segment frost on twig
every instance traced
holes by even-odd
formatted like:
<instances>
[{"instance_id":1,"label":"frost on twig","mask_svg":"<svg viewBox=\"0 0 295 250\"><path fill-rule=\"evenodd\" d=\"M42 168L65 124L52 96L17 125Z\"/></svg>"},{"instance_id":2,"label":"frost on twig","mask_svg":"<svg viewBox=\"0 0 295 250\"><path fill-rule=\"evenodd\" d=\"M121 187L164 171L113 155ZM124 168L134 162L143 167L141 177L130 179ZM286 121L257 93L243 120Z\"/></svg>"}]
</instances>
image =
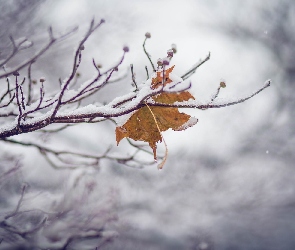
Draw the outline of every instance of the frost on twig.
<instances>
[{"instance_id":1,"label":"frost on twig","mask_svg":"<svg viewBox=\"0 0 295 250\"><path fill-rule=\"evenodd\" d=\"M0 79L5 78L1 84L4 88L0 94L0 138L3 142L35 147L47 160L53 167L75 165L73 161L66 160L66 155L75 156L76 163L85 166L90 165L95 166L103 158L109 158L118 162L128 163L135 160L135 155L124 158L110 157L108 152L103 155L96 156L67 151L61 152L41 146L32 142L24 142L9 139L8 137L35 131L43 133L55 133L75 124L86 123L94 123L126 116L146 105L161 107L190 108L201 109L220 108L241 103L253 97L270 85L270 80L252 94L235 100L219 101L218 96L221 88L226 86L221 85L208 103L192 100L167 104L155 101L151 98L165 92L170 93L185 91L191 86L191 82L183 82L188 78L202 65L210 59L210 54L195 65L180 77L176 77L172 84L165 86L160 81L155 89L150 87L151 81L155 73L150 77L146 66L148 80L143 84L137 84L132 64L131 69L132 80L135 90L116 98L105 104L94 104L82 105L82 101L87 100L101 90L110 83L120 79L113 79L114 74L122 63L129 48L125 45L122 55L112 67L103 71L93 59L93 68L95 75L84 83L77 85L78 70L81 64L85 43L93 33L103 24L104 19L97 23L92 20L85 34L75 50L72 66L68 77L60 82L60 89L54 93L46 93L44 88L45 78L39 78L40 84L35 84L31 76L32 66L37 63L37 59L49 49L54 43L63 39L76 30L75 29L59 37L55 36L53 29L49 27L49 42L38 52L34 56L9 70L3 67L3 71L0 75ZM149 54L146 49L146 41L151 37L150 33L146 33L143 48L149 60L154 72L162 72L164 80L165 67L169 65L176 50L175 45L167 52L167 56L157 61L157 68L155 67ZM7 63L17 52L33 45L24 46L26 39L16 43L11 36L12 52L1 64ZM51 124L61 124L60 127L51 131L45 128ZM27 76L20 75L20 70L27 67ZM137 150L142 152L142 148L134 146ZM79 161L87 158L87 161Z\"/></svg>"}]
</instances>

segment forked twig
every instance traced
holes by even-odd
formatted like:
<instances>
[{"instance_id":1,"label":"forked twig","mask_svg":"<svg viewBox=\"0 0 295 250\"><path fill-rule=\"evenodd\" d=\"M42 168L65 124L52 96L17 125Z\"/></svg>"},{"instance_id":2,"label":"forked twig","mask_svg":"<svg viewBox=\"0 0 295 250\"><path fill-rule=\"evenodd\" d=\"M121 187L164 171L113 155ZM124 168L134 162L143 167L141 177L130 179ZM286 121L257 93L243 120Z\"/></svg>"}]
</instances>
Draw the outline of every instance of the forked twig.
<instances>
[{"instance_id":1,"label":"forked twig","mask_svg":"<svg viewBox=\"0 0 295 250\"><path fill-rule=\"evenodd\" d=\"M35 61L42 55L55 43L67 37L78 29L77 28L76 26L75 28L57 38L54 38L49 29L49 39L50 37L48 44L46 45L38 52L31 58L26 61L15 67L11 70L2 74L0 74L0 79L3 78L5 78L13 74L13 73L22 69L30 64Z\"/></svg>"}]
</instances>

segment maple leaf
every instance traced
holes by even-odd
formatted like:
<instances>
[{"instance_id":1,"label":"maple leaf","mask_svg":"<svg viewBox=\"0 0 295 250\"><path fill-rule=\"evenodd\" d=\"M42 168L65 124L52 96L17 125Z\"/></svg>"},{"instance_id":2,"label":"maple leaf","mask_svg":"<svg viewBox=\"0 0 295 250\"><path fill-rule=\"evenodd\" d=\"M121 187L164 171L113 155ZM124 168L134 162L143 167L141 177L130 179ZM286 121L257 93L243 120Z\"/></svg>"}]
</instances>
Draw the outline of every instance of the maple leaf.
<instances>
[{"instance_id":1,"label":"maple leaf","mask_svg":"<svg viewBox=\"0 0 295 250\"><path fill-rule=\"evenodd\" d=\"M147 141L153 152L155 161L157 159L156 150L157 146L156 145L157 142L162 142L162 137L161 132L169 129L170 128L176 131L179 131L196 124L197 120L189 115L179 112L178 108L170 107L165 107L149 106L146 103L146 106L139 109L130 117L124 125L116 128L116 137L117 145L123 138L128 137L134 140ZM187 91L180 92L175 92L171 93L163 92L151 98L157 103L172 104L176 102L188 101L190 99L196 99ZM166 85L173 82L170 78L170 74L174 67L174 66L162 72L162 71L156 72L156 76L151 80L151 88L154 89L158 88L162 84Z\"/></svg>"}]
</instances>

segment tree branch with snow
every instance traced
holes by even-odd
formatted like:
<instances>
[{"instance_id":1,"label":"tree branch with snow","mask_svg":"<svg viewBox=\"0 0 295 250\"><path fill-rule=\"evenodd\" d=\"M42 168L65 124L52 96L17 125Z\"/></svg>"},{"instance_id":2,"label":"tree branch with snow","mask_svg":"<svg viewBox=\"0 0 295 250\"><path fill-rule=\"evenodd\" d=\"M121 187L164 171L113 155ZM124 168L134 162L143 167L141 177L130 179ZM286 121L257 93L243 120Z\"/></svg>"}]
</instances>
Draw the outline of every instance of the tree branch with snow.
<instances>
[{"instance_id":1,"label":"tree branch with snow","mask_svg":"<svg viewBox=\"0 0 295 250\"><path fill-rule=\"evenodd\" d=\"M79 86L75 86L79 68L81 64L85 43L93 33L103 25L103 19L96 23L93 18L86 33L78 44L74 54L73 63L68 77L60 82L60 88L53 93L46 93L44 86L46 79L41 77L38 84L31 79L31 67L53 44L66 38L76 30L76 28L63 35L56 37L51 26L49 30L49 42L32 57L9 69L5 66L18 52L33 46L26 38L17 43L11 38L12 52L0 64L3 68L3 73L0 74L2 90L0 94L0 138L3 142L35 147L50 163L49 154L53 155L62 164L71 165L75 162L62 159L61 155L69 155L84 159L93 159L92 163L86 163L81 165L97 165L100 159L108 157L108 152L100 156L96 156L67 151L61 152L41 146L35 143L18 141L9 137L36 131L43 132L50 124L61 124L60 131L74 124L89 123L95 123L107 120L112 120L116 122L118 117L129 117L136 111L146 106L168 108L192 108L201 110L224 107L241 103L255 96L270 85L270 79L264 85L252 94L235 100L221 101L217 99L221 88L225 87L225 82L221 83L212 99L208 102L202 102L192 99L167 103L154 100L158 95L165 93L180 93L190 88L191 83L185 80L195 73L198 68L210 59L210 54L195 65L180 77L173 79L166 85L164 78L173 55L176 51L175 47L169 50L166 57L157 61L157 67L155 67L145 47L147 39L151 37L150 33L146 33L143 48L153 68L153 72L149 78L144 84L136 83L135 74L131 65L132 81L136 89L105 104L97 103L83 105L82 101L87 100L101 90L112 81L116 81L113 76L124 60L129 48L125 46L122 54L117 63L108 69L102 71L93 58L93 68L96 73L95 76L86 81ZM134 155L127 158L114 157L113 160L120 162L134 161ZM159 83L151 88L151 84L158 74L163 76ZM20 70L27 68L27 75L21 75ZM139 150L143 149L134 144L130 144ZM52 162L52 166L57 165ZM40 93L36 96L36 92Z\"/></svg>"}]
</instances>

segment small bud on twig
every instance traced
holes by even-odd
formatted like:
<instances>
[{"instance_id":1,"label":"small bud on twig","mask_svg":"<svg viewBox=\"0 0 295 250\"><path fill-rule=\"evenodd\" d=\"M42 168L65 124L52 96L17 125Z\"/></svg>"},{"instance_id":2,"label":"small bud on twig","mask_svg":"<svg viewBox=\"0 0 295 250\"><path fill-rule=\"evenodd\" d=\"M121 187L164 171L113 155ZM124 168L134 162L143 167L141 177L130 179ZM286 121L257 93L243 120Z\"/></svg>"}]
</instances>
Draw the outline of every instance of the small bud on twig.
<instances>
[{"instance_id":1,"label":"small bud on twig","mask_svg":"<svg viewBox=\"0 0 295 250\"><path fill-rule=\"evenodd\" d=\"M169 57L173 57L173 53L174 55L173 49L169 49L167 52L167 56Z\"/></svg>"},{"instance_id":2,"label":"small bud on twig","mask_svg":"<svg viewBox=\"0 0 295 250\"><path fill-rule=\"evenodd\" d=\"M85 48L86 47L82 44L80 47L80 50L84 50Z\"/></svg>"},{"instance_id":3,"label":"small bud on twig","mask_svg":"<svg viewBox=\"0 0 295 250\"><path fill-rule=\"evenodd\" d=\"M123 50L125 53L129 52L129 47L128 46L124 46L123 49Z\"/></svg>"},{"instance_id":4,"label":"small bud on twig","mask_svg":"<svg viewBox=\"0 0 295 250\"><path fill-rule=\"evenodd\" d=\"M164 58L166 59L163 59L163 65L169 65L169 63L170 63L168 58Z\"/></svg>"},{"instance_id":5,"label":"small bud on twig","mask_svg":"<svg viewBox=\"0 0 295 250\"><path fill-rule=\"evenodd\" d=\"M151 36L150 32L146 32L145 35L145 37L148 38L146 39L151 38Z\"/></svg>"},{"instance_id":6,"label":"small bud on twig","mask_svg":"<svg viewBox=\"0 0 295 250\"><path fill-rule=\"evenodd\" d=\"M38 80L42 83L46 81L45 77L42 77Z\"/></svg>"},{"instance_id":7,"label":"small bud on twig","mask_svg":"<svg viewBox=\"0 0 295 250\"><path fill-rule=\"evenodd\" d=\"M176 44L172 44L171 47L172 50L174 54L178 51L177 50Z\"/></svg>"},{"instance_id":8,"label":"small bud on twig","mask_svg":"<svg viewBox=\"0 0 295 250\"><path fill-rule=\"evenodd\" d=\"M15 76L19 76L20 75L19 72L15 71L16 72L13 72L14 77Z\"/></svg>"},{"instance_id":9,"label":"small bud on twig","mask_svg":"<svg viewBox=\"0 0 295 250\"><path fill-rule=\"evenodd\" d=\"M160 57L157 61L158 66L162 66L163 64L163 59L161 58Z\"/></svg>"},{"instance_id":10,"label":"small bud on twig","mask_svg":"<svg viewBox=\"0 0 295 250\"><path fill-rule=\"evenodd\" d=\"M227 87L226 86L226 84L224 80L223 79L220 83L220 87L223 88Z\"/></svg>"}]
</instances>

